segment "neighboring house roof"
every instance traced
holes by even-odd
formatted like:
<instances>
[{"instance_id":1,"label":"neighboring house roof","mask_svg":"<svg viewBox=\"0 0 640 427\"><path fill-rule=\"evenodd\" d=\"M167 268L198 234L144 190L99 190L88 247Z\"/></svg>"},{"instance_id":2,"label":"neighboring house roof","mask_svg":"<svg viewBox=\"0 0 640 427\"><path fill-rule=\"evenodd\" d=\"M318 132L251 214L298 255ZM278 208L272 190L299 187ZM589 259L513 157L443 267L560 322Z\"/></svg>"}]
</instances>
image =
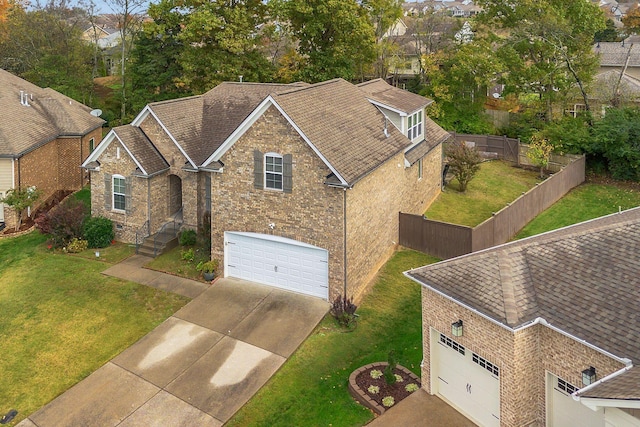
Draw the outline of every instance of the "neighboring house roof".
<instances>
[{"instance_id":1,"label":"neighboring house roof","mask_svg":"<svg viewBox=\"0 0 640 427\"><path fill-rule=\"evenodd\" d=\"M623 67L629 54L629 67L640 67L640 46L635 46L631 43L609 42L599 42L594 45L593 51L600 56L600 66L608 66Z\"/></svg>"},{"instance_id":2,"label":"neighboring house roof","mask_svg":"<svg viewBox=\"0 0 640 427\"><path fill-rule=\"evenodd\" d=\"M640 324L637 320L640 297L640 207L630 210L460 257L410 271L405 274L431 289L475 310L496 322L513 329L526 326L541 318L554 327L618 357L640 361L640 347L638 340ZM633 388L623 391L633 398L640 399L640 382L635 382ZM624 393L617 388L622 383L612 384L610 392Z\"/></svg>"},{"instance_id":3,"label":"neighboring house roof","mask_svg":"<svg viewBox=\"0 0 640 427\"><path fill-rule=\"evenodd\" d=\"M112 129L112 131L126 148L130 151L133 157L139 162L142 169L140 172L146 173L148 175L152 175L170 168L168 163L151 142L140 128L129 125L125 125Z\"/></svg>"},{"instance_id":4,"label":"neighboring house roof","mask_svg":"<svg viewBox=\"0 0 640 427\"><path fill-rule=\"evenodd\" d=\"M610 101L614 95L613 91L620 79L618 89L619 93L625 98L631 100L635 100L640 98L640 80L625 73L620 77L620 70L609 70L598 74L594 78L594 90L591 91L590 96L591 98L606 102Z\"/></svg>"},{"instance_id":5,"label":"neighboring house roof","mask_svg":"<svg viewBox=\"0 0 640 427\"><path fill-rule=\"evenodd\" d=\"M433 101L425 97L403 90L397 88L388 84L382 79L376 79L356 85L368 95L369 99L401 111L408 114L412 113L431 104Z\"/></svg>"},{"instance_id":6,"label":"neighboring house roof","mask_svg":"<svg viewBox=\"0 0 640 427\"><path fill-rule=\"evenodd\" d=\"M97 46L101 49L109 49L115 47L119 45L121 41L121 35L119 31L108 34L107 36L100 38L96 41Z\"/></svg>"},{"instance_id":7,"label":"neighboring house roof","mask_svg":"<svg viewBox=\"0 0 640 427\"><path fill-rule=\"evenodd\" d=\"M2 111L2 120L0 120L0 157L18 157L50 141L62 136L82 136L103 125L103 120L90 114L90 108L49 88L43 89L4 70L0 69L0 111ZM27 106L22 104L20 91L24 91Z\"/></svg>"}]
</instances>

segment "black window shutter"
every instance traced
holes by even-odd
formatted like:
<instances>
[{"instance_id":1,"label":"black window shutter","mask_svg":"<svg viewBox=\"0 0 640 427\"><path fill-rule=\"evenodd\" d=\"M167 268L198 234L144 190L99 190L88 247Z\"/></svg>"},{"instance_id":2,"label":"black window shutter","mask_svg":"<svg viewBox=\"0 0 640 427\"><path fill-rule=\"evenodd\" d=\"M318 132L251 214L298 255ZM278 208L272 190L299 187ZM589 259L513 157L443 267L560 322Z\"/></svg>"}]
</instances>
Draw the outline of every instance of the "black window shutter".
<instances>
[{"instance_id":1,"label":"black window shutter","mask_svg":"<svg viewBox=\"0 0 640 427\"><path fill-rule=\"evenodd\" d=\"M264 185L264 176L263 157L263 153L258 150L254 150L254 187L259 189L263 189Z\"/></svg>"},{"instance_id":2,"label":"black window shutter","mask_svg":"<svg viewBox=\"0 0 640 427\"><path fill-rule=\"evenodd\" d=\"M106 174L105 172L104 176L104 180L105 188L104 196L105 210L109 212L112 208L111 204L112 202L112 175L110 174Z\"/></svg>"},{"instance_id":3,"label":"black window shutter","mask_svg":"<svg viewBox=\"0 0 640 427\"><path fill-rule=\"evenodd\" d=\"M132 181L131 177L126 177L125 180L125 210L126 214L130 215L133 211L132 194Z\"/></svg>"},{"instance_id":4,"label":"black window shutter","mask_svg":"<svg viewBox=\"0 0 640 427\"><path fill-rule=\"evenodd\" d=\"M283 157L283 191L286 193L292 193L292 154L285 154Z\"/></svg>"}]
</instances>

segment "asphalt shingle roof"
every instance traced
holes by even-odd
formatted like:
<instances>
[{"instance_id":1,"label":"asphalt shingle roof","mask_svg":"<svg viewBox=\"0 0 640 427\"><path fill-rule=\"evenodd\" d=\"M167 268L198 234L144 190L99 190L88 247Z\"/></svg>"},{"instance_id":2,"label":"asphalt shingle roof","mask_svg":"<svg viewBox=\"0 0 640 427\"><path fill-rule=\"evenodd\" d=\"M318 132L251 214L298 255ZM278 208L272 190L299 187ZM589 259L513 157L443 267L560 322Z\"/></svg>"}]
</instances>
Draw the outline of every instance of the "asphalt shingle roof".
<instances>
[{"instance_id":1,"label":"asphalt shingle roof","mask_svg":"<svg viewBox=\"0 0 640 427\"><path fill-rule=\"evenodd\" d=\"M151 175L169 168L168 163L139 127L129 125L126 125L111 129L131 152L133 156L137 159L147 175Z\"/></svg>"},{"instance_id":2,"label":"asphalt shingle roof","mask_svg":"<svg viewBox=\"0 0 640 427\"><path fill-rule=\"evenodd\" d=\"M509 327L516 328L541 317L554 326L613 354L640 363L640 251L640 207L625 212L608 216L530 238L412 270L407 275ZM630 395L640 399L640 383L635 381L633 389L620 389L628 383L622 377L605 392L611 394Z\"/></svg>"},{"instance_id":3,"label":"asphalt shingle roof","mask_svg":"<svg viewBox=\"0 0 640 427\"><path fill-rule=\"evenodd\" d=\"M632 44L628 43L623 44L619 42L601 42L594 45L593 49L595 53L599 55L601 66L614 66L623 67L629 54L630 54L628 67L636 67L640 66L640 46L634 46L629 50Z\"/></svg>"},{"instance_id":4,"label":"asphalt shingle roof","mask_svg":"<svg viewBox=\"0 0 640 427\"><path fill-rule=\"evenodd\" d=\"M410 141L393 126L388 126L388 137L384 135L385 117L374 105L369 102L359 88L341 79L337 79L274 95L276 101L326 159L349 184L353 184L397 153L410 145Z\"/></svg>"},{"instance_id":5,"label":"asphalt shingle roof","mask_svg":"<svg viewBox=\"0 0 640 427\"><path fill-rule=\"evenodd\" d=\"M60 136L79 136L84 135L97 128L102 126L105 120L89 115L90 108L49 88L43 89L24 80L0 68L0 111L2 111L2 120L0 120L0 156L7 157L18 157ZM20 94L21 90L28 95L28 106L21 105Z\"/></svg>"},{"instance_id":6,"label":"asphalt shingle roof","mask_svg":"<svg viewBox=\"0 0 640 427\"><path fill-rule=\"evenodd\" d=\"M412 113L419 109L427 106L433 102L433 101L425 97L400 89L390 85L381 79L376 79L365 82L356 85L372 100L391 107L406 113Z\"/></svg>"}]
</instances>

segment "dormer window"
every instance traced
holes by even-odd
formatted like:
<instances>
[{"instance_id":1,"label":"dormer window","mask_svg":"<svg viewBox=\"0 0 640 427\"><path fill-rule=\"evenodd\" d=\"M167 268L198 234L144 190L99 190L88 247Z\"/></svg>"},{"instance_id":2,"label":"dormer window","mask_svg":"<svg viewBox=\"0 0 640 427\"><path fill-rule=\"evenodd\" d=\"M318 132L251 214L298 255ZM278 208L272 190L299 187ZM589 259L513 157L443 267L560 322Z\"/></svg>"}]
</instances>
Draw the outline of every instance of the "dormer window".
<instances>
[{"instance_id":1,"label":"dormer window","mask_svg":"<svg viewBox=\"0 0 640 427\"><path fill-rule=\"evenodd\" d=\"M408 139L412 140L422 135L423 120L422 111L418 111L412 115L408 116Z\"/></svg>"}]
</instances>

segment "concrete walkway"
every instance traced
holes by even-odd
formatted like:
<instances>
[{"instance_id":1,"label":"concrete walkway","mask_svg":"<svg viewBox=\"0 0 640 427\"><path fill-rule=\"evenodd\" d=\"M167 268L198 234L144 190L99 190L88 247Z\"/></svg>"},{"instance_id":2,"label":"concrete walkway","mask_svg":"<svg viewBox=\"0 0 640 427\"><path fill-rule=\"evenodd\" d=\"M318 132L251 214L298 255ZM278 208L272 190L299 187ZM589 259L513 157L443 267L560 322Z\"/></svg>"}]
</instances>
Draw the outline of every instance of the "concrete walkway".
<instances>
[{"instance_id":1,"label":"concrete walkway","mask_svg":"<svg viewBox=\"0 0 640 427\"><path fill-rule=\"evenodd\" d=\"M440 427L475 427L476 425L451 407L445 402L436 396L430 395L421 388L391 408L368 424L367 427L409 426Z\"/></svg>"},{"instance_id":2,"label":"concrete walkway","mask_svg":"<svg viewBox=\"0 0 640 427\"><path fill-rule=\"evenodd\" d=\"M19 427L110 426L221 426L262 387L306 338L328 311L329 304L322 300L236 279L219 279L211 285L172 276L141 268L149 259L137 255L103 272L107 274L195 298L150 333L85 379L20 423Z\"/></svg>"}]
</instances>

